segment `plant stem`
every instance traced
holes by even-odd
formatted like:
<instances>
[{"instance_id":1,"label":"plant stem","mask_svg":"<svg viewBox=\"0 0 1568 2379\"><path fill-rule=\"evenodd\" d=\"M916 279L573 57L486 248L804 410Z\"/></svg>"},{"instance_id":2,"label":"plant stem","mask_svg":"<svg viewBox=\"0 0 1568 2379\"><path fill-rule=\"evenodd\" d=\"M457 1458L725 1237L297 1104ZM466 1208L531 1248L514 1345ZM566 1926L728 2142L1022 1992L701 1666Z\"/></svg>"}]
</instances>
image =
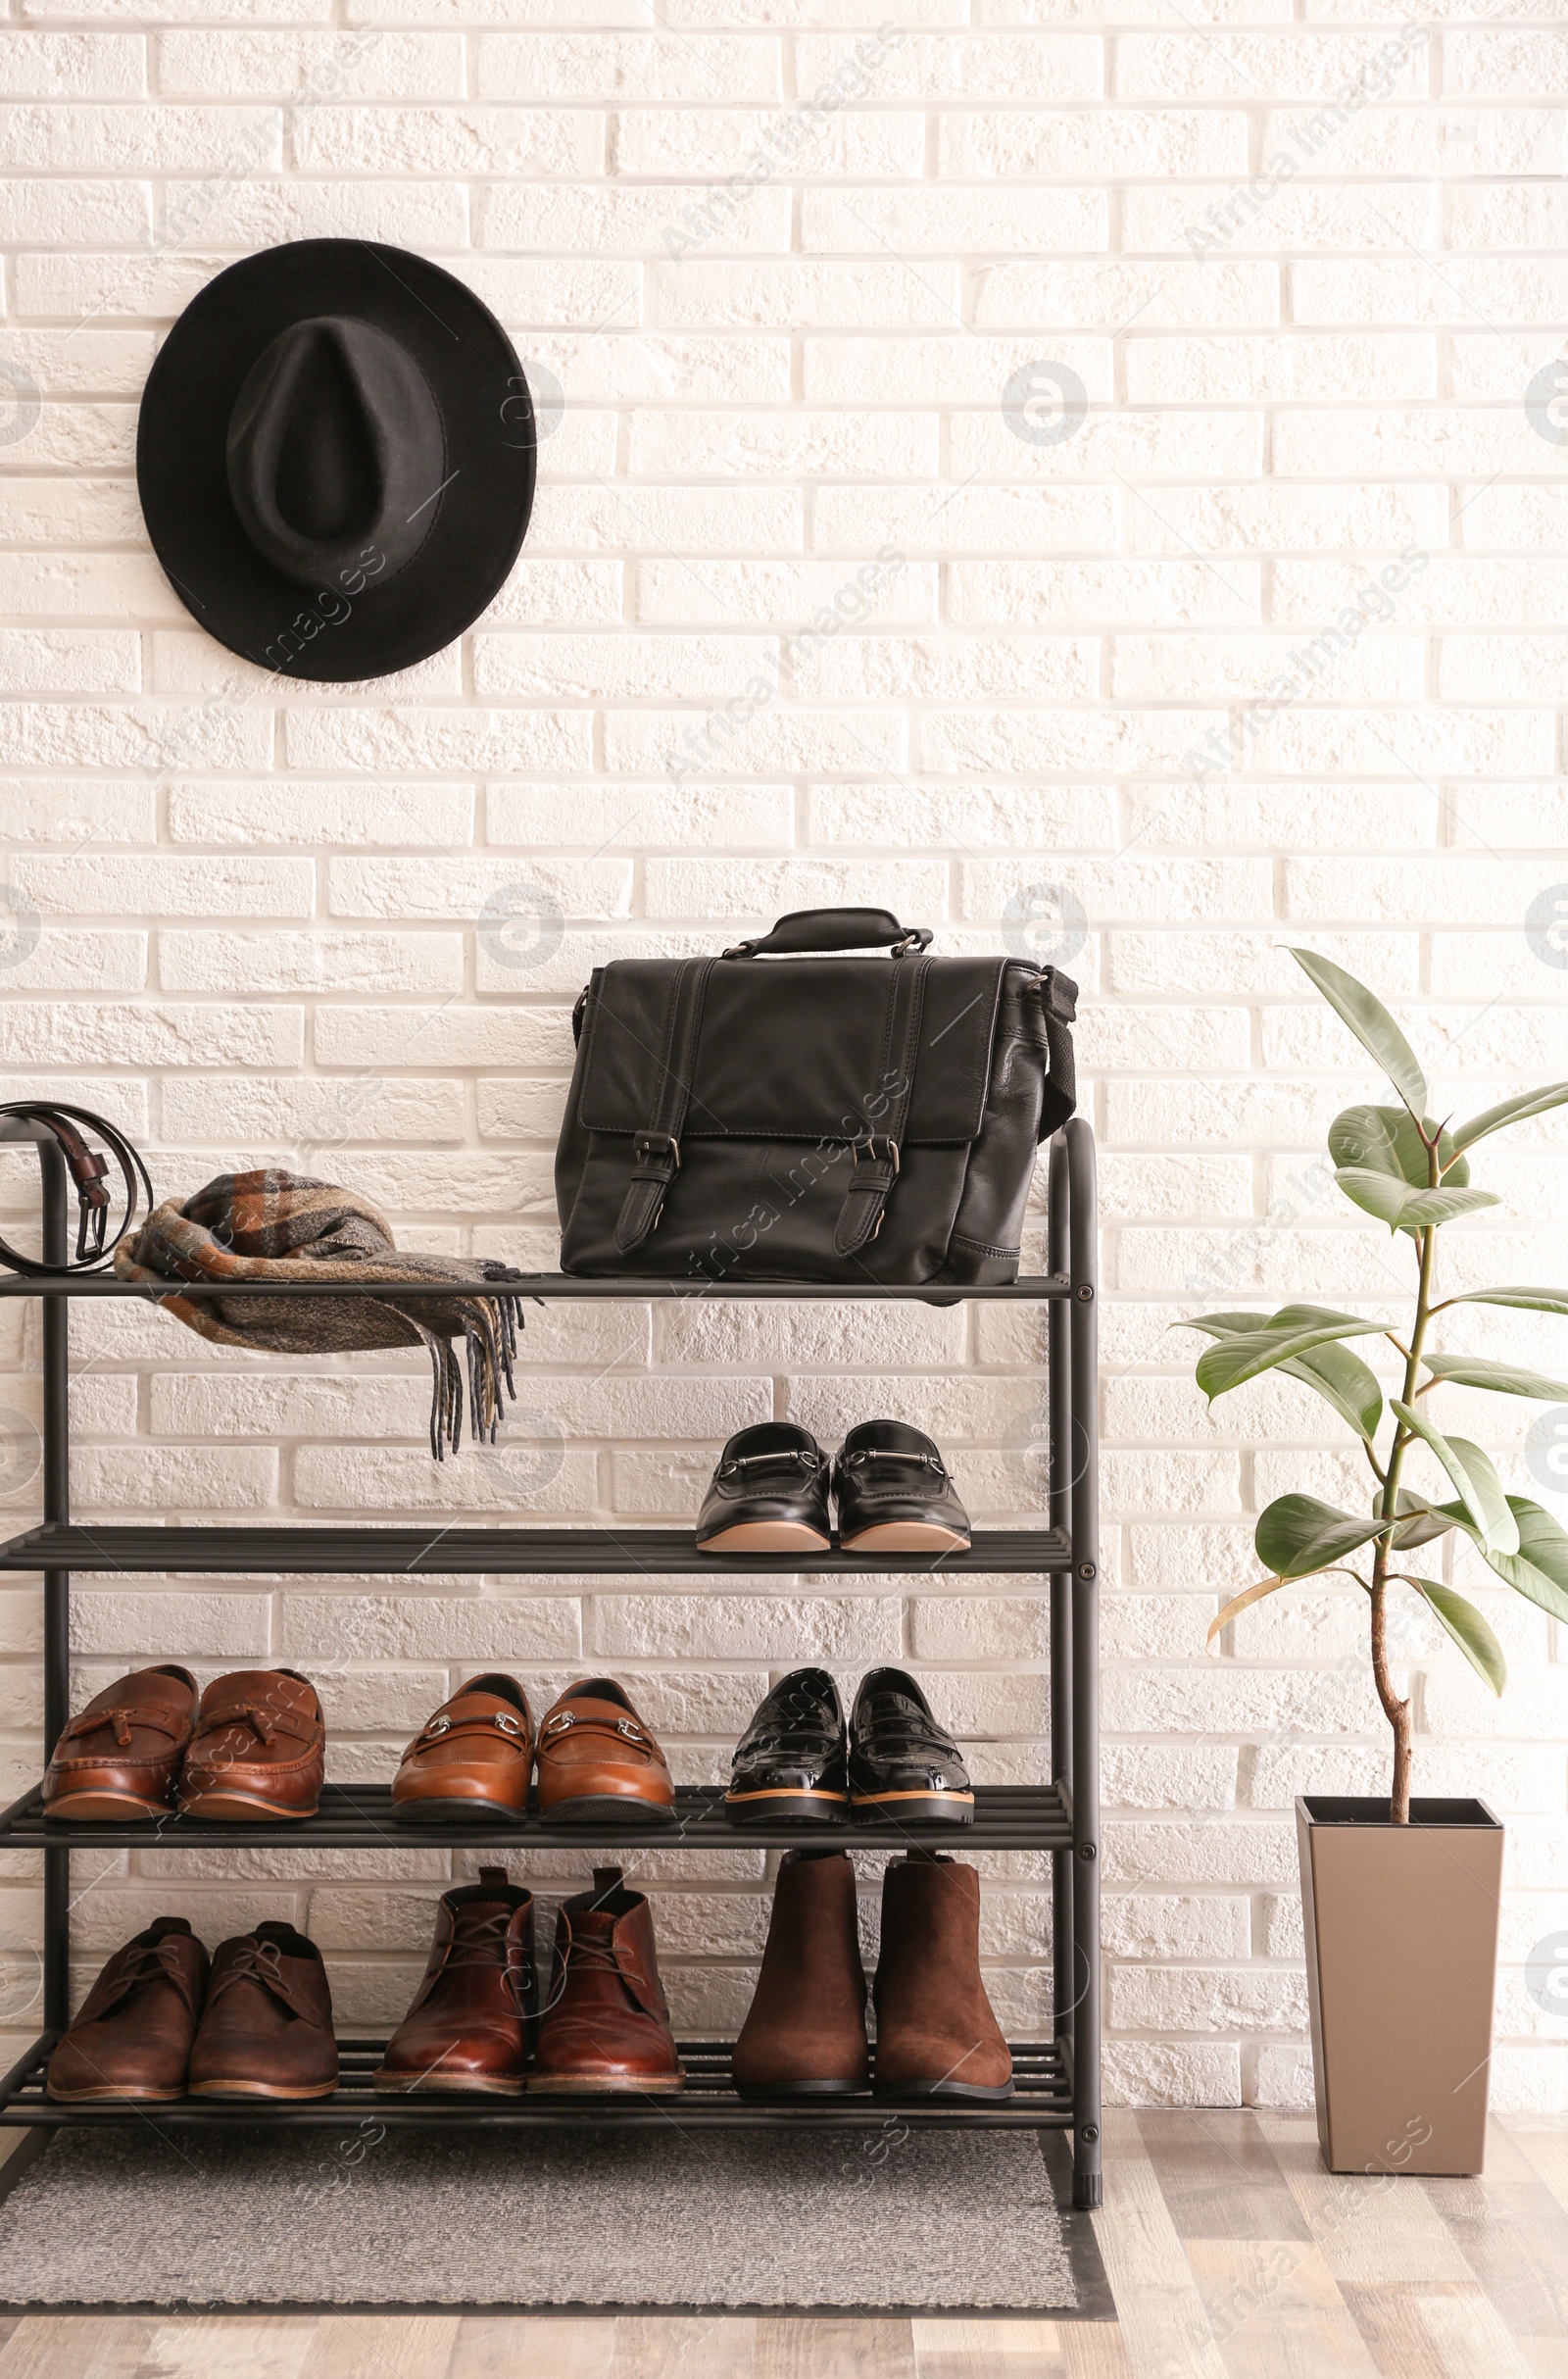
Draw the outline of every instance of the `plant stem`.
<instances>
[{"instance_id":1,"label":"plant stem","mask_svg":"<svg viewBox=\"0 0 1568 2379\"><path fill-rule=\"evenodd\" d=\"M1370 1616L1373 1671L1378 1694L1394 1734L1394 1764L1390 1814L1393 1824L1409 1824L1412 1749L1410 1702L1396 1695L1388 1664L1386 1627L1387 1579L1384 1573L1386 1557L1382 1542L1375 1553Z\"/></svg>"},{"instance_id":2,"label":"plant stem","mask_svg":"<svg viewBox=\"0 0 1568 2379\"><path fill-rule=\"evenodd\" d=\"M1371 1642L1374 1677L1380 1700L1394 1735L1395 1755L1390 1815L1394 1824L1409 1823L1412 1744L1410 1703L1396 1694L1387 1660L1386 1606L1391 1540L1385 1536L1375 1542L1371 1598ZM1436 1225L1421 1232L1417 1302L1404 1374L1402 1401L1409 1406L1418 1392L1417 1375L1423 1343L1431 1313L1431 1288L1436 1241ZM1380 1517L1395 1517L1404 1452L1414 1435L1401 1424L1396 1430L1380 1500ZM1436 1149L1429 1149L1429 1165L1436 1170Z\"/></svg>"}]
</instances>

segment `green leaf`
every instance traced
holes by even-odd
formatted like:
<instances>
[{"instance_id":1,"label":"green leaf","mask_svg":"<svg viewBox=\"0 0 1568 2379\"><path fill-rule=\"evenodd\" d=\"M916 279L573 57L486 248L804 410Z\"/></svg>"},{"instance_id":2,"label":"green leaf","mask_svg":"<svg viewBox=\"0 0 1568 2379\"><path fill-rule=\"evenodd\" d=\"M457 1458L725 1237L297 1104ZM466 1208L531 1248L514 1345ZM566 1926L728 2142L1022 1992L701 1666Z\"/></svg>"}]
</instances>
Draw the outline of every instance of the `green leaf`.
<instances>
[{"instance_id":1,"label":"green leaf","mask_svg":"<svg viewBox=\"0 0 1568 2379\"><path fill-rule=\"evenodd\" d=\"M1472 1188L1412 1189L1382 1171L1362 1167L1338 1169L1334 1177L1339 1187L1356 1206L1388 1222L1392 1231L1420 1229L1501 1204L1496 1195Z\"/></svg>"},{"instance_id":2,"label":"green leaf","mask_svg":"<svg viewBox=\"0 0 1568 2379\"><path fill-rule=\"evenodd\" d=\"M1411 1515L1395 1532L1391 1540L1391 1550L1407 1550L1439 1538L1458 1524L1453 1512L1445 1507L1432 1507L1425 1499L1402 1487L1397 1490L1396 1506L1397 1512Z\"/></svg>"},{"instance_id":3,"label":"green leaf","mask_svg":"<svg viewBox=\"0 0 1568 2379\"><path fill-rule=\"evenodd\" d=\"M1253 1544L1260 1560L1282 1581L1311 1575L1335 1564L1379 1534L1387 1524L1378 1518L1361 1519L1306 1495L1293 1494L1277 1499L1259 1515Z\"/></svg>"},{"instance_id":4,"label":"green leaf","mask_svg":"<svg viewBox=\"0 0 1568 2379\"><path fill-rule=\"evenodd\" d=\"M1385 1324L1303 1305L1284 1307L1263 1323L1231 1335L1200 1357L1196 1371L1198 1383L1210 1400L1268 1369L1272 1369L1326 1343L1357 1335L1380 1335Z\"/></svg>"},{"instance_id":5,"label":"green leaf","mask_svg":"<svg viewBox=\"0 0 1568 2379\"><path fill-rule=\"evenodd\" d=\"M1552 1516L1530 1499L1510 1496L1507 1501L1519 1532L1519 1552L1512 1554L1487 1552L1490 1566L1515 1590L1558 1620L1568 1623L1568 1536Z\"/></svg>"},{"instance_id":6,"label":"green leaf","mask_svg":"<svg viewBox=\"0 0 1568 2379\"><path fill-rule=\"evenodd\" d=\"M1326 1344L1307 1354L1292 1359L1278 1368L1313 1387L1370 1446L1383 1414L1383 1394L1376 1376L1362 1360L1343 1345Z\"/></svg>"},{"instance_id":7,"label":"green leaf","mask_svg":"<svg viewBox=\"0 0 1568 2379\"><path fill-rule=\"evenodd\" d=\"M1428 1153L1411 1115L1402 1108L1358 1103L1341 1113L1329 1127L1327 1146L1337 1167L1375 1169L1417 1189L1431 1186ZM1439 1163L1446 1184L1462 1188L1469 1180L1468 1163L1454 1152L1451 1134L1427 1116L1422 1128L1438 1142Z\"/></svg>"},{"instance_id":8,"label":"green leaf","mask_svg":"<svg viewBox=\"0 0 1568 2379\"><path fill-rule=\"evenodd\" d=\"M1448 1383L1554 1402L1568 1402L1568 1384L1548 1379L1540 1374L1496 1360L1467 1355L1426 1354L1422 1359L1438 1378Z\"/></svg>"},{"instance_id":9,"label":"green leaf","mask_svg":"<svg viewBox=\"0 0 1568 2379\"><path fill-rule=\"evenodd\" d=\"M1390 1409L1403 1425L1421 1438L1436 1456L1460 1495L1460 1500L1486 1553L1515 1554L1519 1546L1519 1530L1491 1459L1468 1439L1446 1437L1411 1406L1391 1397Z\"/></svg>"},{"instance_id":10,"label":"green leaf","mask_svg":"<svg viewBox=\"0 0 1568 2379\"><path fill-rule=\"evenodd\" d=\"M1461 1151L1483 1138L1516 1121L1547 1111L1568 1101L1568 1082L1558 1082L1534 1092L1520 1094L1486 1111L1457 1127L1453 1134L1453 1146Z\"/></svg>"},{"instance_id":11,"label":"green leaf","mask_svg":"<svg viewBox=\"0 0 1568 2379\"><path fill-rule=\"evenodd\" d=\"M1491 1626L1480 1611L1464 1598L1446 1586L1406 1575L1405 1581L1422 1596L1446 1631L1494 1694L1500 1696L1506 1683L1506 1666L1501 1648Z\"/></svg>"},{"instance_id":12,"label":"green leaf","mask_svg":"<svg viewBox=\"0 0 1568 2379\"><path fill-rule=\"evenodd\" d=\"M1445 1306L1471 1303L1535 1311L1568 1316L1568 1292L1553 1289L1508 1286L1484 1291L1459 1294L1445 1301Z\"/></svg>"},{"instance_id":13,"label":"green leaf","mask_svg":"<svg viewBox=\"0 0 1568 2379\"><path fill-rule=\"evenodd\" d=\"M1309 1353L1289 1359L1275 1367L1303 1382L1326 1400L1370 1444L1373 1440L1383 1412L1382 1393L1375 1375L1363 1362L1343 1346L1325 1343ZM1255 1332L1260 1318L1252 1312L1219 1313L1169 1326L1200 1329L1215 1337L1232 1337Z\"/></svg>"},{"instance_id":14,"label":"green leaf","mask_svg":"<svg viewBox=\"0 0 1568 2379\"><path fill-rule=\"evenodd\" d=\"M1374 1057L1415 1118L1423 1116L1429 1099L1423 1070L1395 1020L1370 990L1339 966L1311 952L1297 948L1291 952L1314 985L1364 1047Z\"/></svg>"}]
</instances>

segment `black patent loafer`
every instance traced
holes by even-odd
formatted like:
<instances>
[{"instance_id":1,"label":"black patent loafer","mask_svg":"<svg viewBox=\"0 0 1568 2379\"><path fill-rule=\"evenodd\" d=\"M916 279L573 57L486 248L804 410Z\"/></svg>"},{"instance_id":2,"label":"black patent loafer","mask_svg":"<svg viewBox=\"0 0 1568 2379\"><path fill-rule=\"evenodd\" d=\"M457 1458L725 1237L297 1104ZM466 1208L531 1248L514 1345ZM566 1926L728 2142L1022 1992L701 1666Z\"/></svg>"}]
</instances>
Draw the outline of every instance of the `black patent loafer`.
<instances>
[{"instance_id":1,"label":"black patent loafer","mask_svg":"<svg viewBox=\"0 0 1568 2379\"><path fill-rule=\"evenodd\" d=\"M811 1822L848 1816L848 1736L844 1712L834 1679L822 1668L805 1667L790 1673L762 1701L733 1754L731 1783L725 1798L725 1807L734 1817L773 1823Z\"/></svg>"},{"instance_id":2,"label":"black patent loafer","mask_svg":"<svg viewBox=\"0 0 1568 2379\"><path fill-rule=\"evenodd\" d=\"M885 1666L868 1673L858 1690L852 1718L850 1765L851 1815L858 1818L885 1817L898 1822L973 1822L974 1805L970 1780L952 1737L938 1724L918 1684L905 1671Z\"/></svg>"},{"instance_id":3,"label":"black patent loafer","mask_svg":"<svg viewBox=\"0 0 1568 2379\"><path fill-rule=\"evenodd\" d=\"M956 1495L941 1454L929 1438L908 1425L889 1419L874 1419L858 1425L848 1434L833 1465L841 1550L864 1553L942 1553L968 1549L971 1542L969 1519Z\"/></svg>"},{"instance_id":4,"label":"black patent loafer","mask_svg":"<svg viewBox=\"0 0 1568 2379\"><path fill-rule=\"evenodd\" d=\"M776 1421L755 1425L736 1434L727 1442L699 1514L696 1537L698 1551L748 1554L822 1552L831 1548L830 1462L810 1432L793 1423Z\"/></svg>"}]
</instances>

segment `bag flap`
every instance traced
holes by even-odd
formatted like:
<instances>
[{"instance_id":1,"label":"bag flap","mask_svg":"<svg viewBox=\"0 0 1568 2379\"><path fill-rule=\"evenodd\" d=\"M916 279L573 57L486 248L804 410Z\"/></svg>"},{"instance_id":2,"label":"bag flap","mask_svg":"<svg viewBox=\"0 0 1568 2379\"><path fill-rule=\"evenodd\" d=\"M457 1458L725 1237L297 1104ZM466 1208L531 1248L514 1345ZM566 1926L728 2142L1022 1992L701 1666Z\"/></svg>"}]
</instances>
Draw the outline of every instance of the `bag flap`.
<instances>
[{"instance_id":1,"label":"bag flap","mask_svg":"<svg viewBox=\"0 0 1568 2379\"><path fill-rule=\"evenodd\" d=\"M881 1128L895 1090L896 1059L888 1055L889 999L895 970L919 961L824 957L720 963L710 972L683 1136L850 1140ZM911 1108L905 1135L909 1142L963 1142L978 1136L983 1116L998 1003L1006 958L981 957L928 961ZM667 1049L679 962L625 959L595 972L589 1003L579 1120L589 1131L634 1133L651 1124Z\"/></svg>"}]
</instances>

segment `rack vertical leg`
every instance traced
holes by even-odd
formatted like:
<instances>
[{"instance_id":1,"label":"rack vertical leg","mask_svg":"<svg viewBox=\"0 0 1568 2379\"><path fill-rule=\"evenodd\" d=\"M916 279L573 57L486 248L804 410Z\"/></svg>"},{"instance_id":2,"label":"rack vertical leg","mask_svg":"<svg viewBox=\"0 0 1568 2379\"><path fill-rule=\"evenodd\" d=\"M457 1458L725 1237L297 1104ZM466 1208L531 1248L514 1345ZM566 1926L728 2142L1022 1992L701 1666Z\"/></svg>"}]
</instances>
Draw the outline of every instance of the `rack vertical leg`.
<instances>
[{"instance_id":1,"label":"rack vertical leg","mask_svg":"<svg viewBox=\"0 0 1568 2379\"><path fill-rule=\"evenodd\" d=\"M1099 1779L1098 1287L1094 1142L1088 1123L1075 1117L1064 1128L1069 1175L1072 1571L1071 1584L1074 2003L1073 2027L1074 2206L1091 2208L1102 2203L1101 2077L1100 1825Z\"/></svg>"},{"instance_id":2,"label":"rack vertical leg","mask_svg":"<svg viewBox=\"0 0 1568 2379\"><path fill-rule=\"evenodd\" d=\"M64 1297L40 1299L42 1321L44 1456L44 1517L49 1522L70 1521L69 1426L69 1303ZM71 1860L67 1849L51 1849L44 1852L43 2019L47 2031L63 2031L69 2022ZM44 1571L44 1732L46 1759L69 1716L70 1681L69 1572L53 1569ZM42 1183L42 1251L45 1262L64 1264L69 1255L68 1183L63 1156L54 1142L38 1142Z\"/></svg>"},{"instance_id":3,"label":"rack vertical leg","mask_svg":"<svg viewBox=\"0 0 1568 2379\"><path fill-rule=\"evenodd\" d=\"M1058 1299L1048 1307L1050 1470L1050 1520L1054 1531L1071 1534L1071 1416L1069 1344L1070 1314ZM1072 1771L1072 1685L1070 1579L1054 1572L1050 1579L1051 1770L1054 1784L1064 1785L1070 1800ZM1073 1857L1069 1849L1053 1855L1053 2030L1056 2041L1070 2040L1075 1995L1072 1908ZM1066 1146L1060 1132L1052 1139L1049 1167L1048 1271L1065 1276L1069 1265L1069 1196Z\"/></svg>"}]
</instances>

